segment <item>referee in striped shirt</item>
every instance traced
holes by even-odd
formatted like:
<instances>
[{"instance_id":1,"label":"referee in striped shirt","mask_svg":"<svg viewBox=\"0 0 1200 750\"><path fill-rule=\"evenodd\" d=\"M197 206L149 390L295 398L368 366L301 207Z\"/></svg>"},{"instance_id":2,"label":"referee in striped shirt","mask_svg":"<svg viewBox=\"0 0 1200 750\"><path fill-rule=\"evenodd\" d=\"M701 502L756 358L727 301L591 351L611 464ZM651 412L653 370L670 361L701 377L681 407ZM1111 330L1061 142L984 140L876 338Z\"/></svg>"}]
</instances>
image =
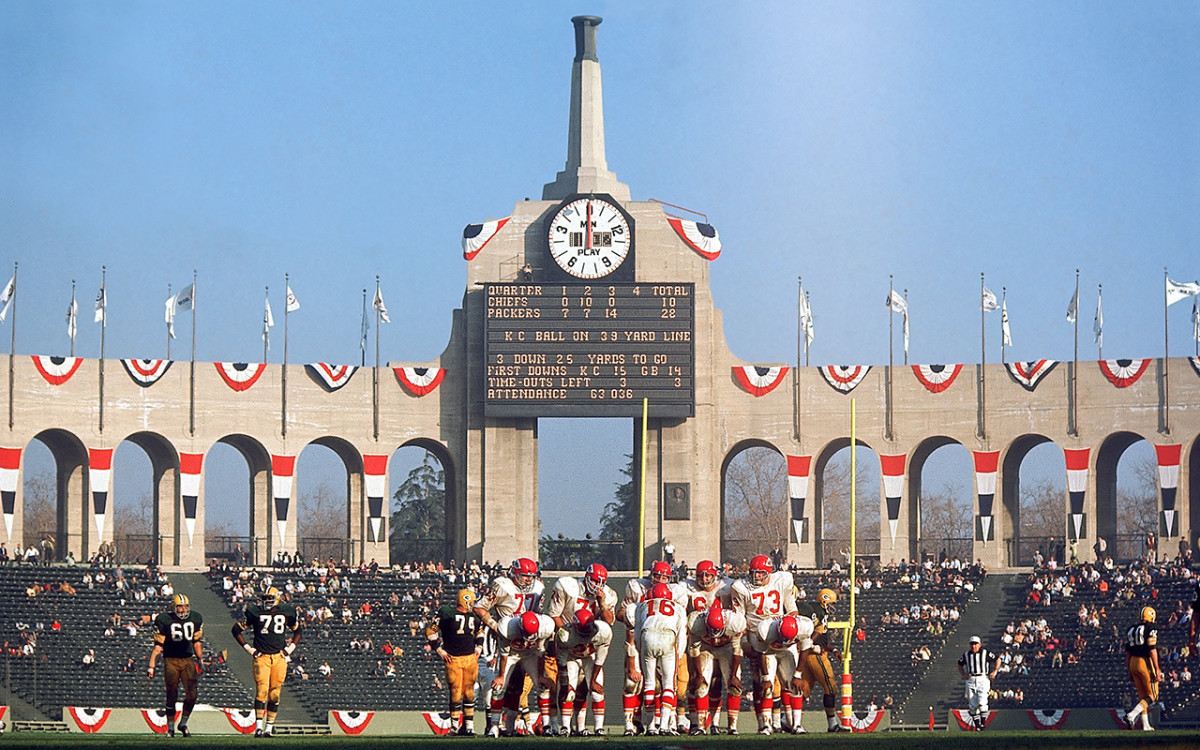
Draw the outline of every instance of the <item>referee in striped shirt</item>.
<instances>
[{"instance_id":1,"label":"referee in striped shirt","mask_svg":"<svg viewBox=\"0 0 1200 750\"><path fill-rule=\"evenodd\" d=\"M979 732L984 728L988 707L988 699L991 679L995 679L999 666L999 656L982 647L980 636L972 635L969 640L969 648L958 661L958 669L965 682L965 694L969 703L969 711L974 729Z\"/></svg>"}]
</instances>

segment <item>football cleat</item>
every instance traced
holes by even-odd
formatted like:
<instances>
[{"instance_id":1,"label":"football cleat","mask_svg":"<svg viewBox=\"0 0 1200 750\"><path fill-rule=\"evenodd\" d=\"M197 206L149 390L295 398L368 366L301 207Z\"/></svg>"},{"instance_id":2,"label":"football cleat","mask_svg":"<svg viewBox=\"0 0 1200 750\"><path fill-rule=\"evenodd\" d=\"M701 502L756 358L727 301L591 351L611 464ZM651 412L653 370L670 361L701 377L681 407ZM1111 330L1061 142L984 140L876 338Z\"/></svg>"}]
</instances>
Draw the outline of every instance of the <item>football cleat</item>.
<instances>
[{"instance_id":1,"label":"football cleat","mask_svg":"<svg viewBox=\"0 0 1200 750\"><path fill-rule=\"evenodd\" d=\"M728 735L735 736L739 735L739 730L735 727L730 727L726 730Z\"/></svg>"},{"instance_id":2,"label":"football cleat","mask_svg":"<svg viewBox=\"0 0 1200 750\"><path fill-rule=\"evenodd\" d=\"M605 587L607 581L608 573L606 567L598 563L593 563L588 566L585 572L584 579L584 588L588 594L595 595Z\"/></svg>"},{"instance_id":3,"label":"football cleat","mask_svg":"<svg viewBox=\"0 0 1200 750\"><path fill-rule=\"evenodd\" d=\"M604 727L599 727L593 731L594 736L607 737L607 729Z\"/></svg>"},{"instance_id":4,"label":"football cleat","mask_svg":"<svg viewBox=\"0 0 1200 750\"><path fill-rule=\"evenodd\" d=\"M636 736L637 732L635 728L631 727L626 727L624 731L623 736Z\"/></svg>"},{"instance_id":5,"label":"football cleat","mask_svg":"<svg viewBox=\"0 0 1200 750\"><path fill-rule=\"evenodd\" d=\"M518 558L511 563L510 576L520 591L527 592L532 588L537 575L537 563L528 558Z\"/></svg>"},{"instance_id":6,"label":"football cleat","mask_svg":"<svg viewBox=\"0 0 1200 750\"><path fill-rule=\"evenodd\" d=\"M847 733L853 731L839 723L829 726L828 733Z\"/></svg>"},{"instance_id":7,"label":"football cleat","mask_svg":"<svg viewBox=\"0 0 1200 750\"><path fill-rule=\"evenodd\" d=\"M186 724L182 724L178 726L178 731L181 736L186 738L191 736L190 730Z\"/></svg>"},{"instance_id":8,"label":"football cleat","mask_svg":"<svg viewBox=\"0 0 1200 750\"><path fill-rule=\"evenodd\" d=\"M500 735L499 725L494 725L486 729L485 736L491 738L498 738Z\"/></svg>"},{"instance_id":9,"label":"football cleat","mask_svg":"<svg viewBox=\"0 0 1200 750\"><path fill-rule=\"evenodd\" d=\"M172 598L172 607L174 612L179 619L186 619L190 613L190 600L185 594L175 594Z\"/></svg>"},{"instance_id":10,"label":"football cleat","mask_svg":"<svg viewBox=\"0 0 1200 750\"><path fill-rule=\"evenodd\" d=\"M766 555L758 555L751 559L750 568L750 578L752 583L756 586L760 586L764 585L768 582L773 571L773 564L770 558Z\"/></svg>"},{"instance_id":11,"label":"football cleat","mask_svg":"<svg viewBox=\"0 0 1200 750\"><path fill-rule=\"evenodd\" d=\"M255 738L261 738L263 735L263 730L260 728L256 728L254 734Z\"/></svg>"},{"instance_id":12,"label":"football cleat","mask_svg":"<svg viewBox=\"0 0 1200 750\"><path fill-rule=\"evenodd\" d=\"M791 728L791 734L805 734L808 732L801 726L796 726Z\"/></svg>"},{"instance_id":13,"label":"football cleat","mask_svg":"<svg viewBox=\"0 0 1200 750\"><path fill-rule=\"evenodd\" d=\"M176 730L170 727L167 731L167 736L170 737L174 737L176 732Z\"/></svg>"},{"instance_id":14,"label":"football cleat","mask_svg":"<svg viewBox=\"0 0 1200 750\"><path fill-rule=\"evenodd\" d=\"M688 732L690 736L701 736L705 734L705 730L698 726L691 728Z\"/></svg>"},{"instance_id":15,"label":"football cleat","mask_svg":"<svg viewBox=\"0 0 1200 750\"><path fill-rule=\"evenodd\" d=\"M761 727L758 732L760 735L769 736L773 733L773 729L770 725L766 725Z\"/></svg>"}]
</instances>

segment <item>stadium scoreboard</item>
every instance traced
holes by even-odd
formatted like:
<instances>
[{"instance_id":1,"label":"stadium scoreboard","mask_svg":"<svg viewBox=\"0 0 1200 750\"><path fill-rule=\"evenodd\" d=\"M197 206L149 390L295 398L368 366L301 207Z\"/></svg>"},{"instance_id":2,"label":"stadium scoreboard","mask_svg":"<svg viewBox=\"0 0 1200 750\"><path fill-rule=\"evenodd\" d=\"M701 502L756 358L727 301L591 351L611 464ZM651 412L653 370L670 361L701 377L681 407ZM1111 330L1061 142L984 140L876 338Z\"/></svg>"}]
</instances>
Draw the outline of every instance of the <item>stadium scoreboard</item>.
<instances>
[{"instance_id":1,"label":"stadium scoreboard","mask_svg":"<svg viewBox=\"0 0 1200 750\"><path fill-rule=\"evenodd\" d=\"M585 283L484 283L485 304L483 390L485 415L498 417L641 416L643 399L647 398L651 417L690 417L694 415L694 283L589 284Z\"/></svg>"}]
</instances>

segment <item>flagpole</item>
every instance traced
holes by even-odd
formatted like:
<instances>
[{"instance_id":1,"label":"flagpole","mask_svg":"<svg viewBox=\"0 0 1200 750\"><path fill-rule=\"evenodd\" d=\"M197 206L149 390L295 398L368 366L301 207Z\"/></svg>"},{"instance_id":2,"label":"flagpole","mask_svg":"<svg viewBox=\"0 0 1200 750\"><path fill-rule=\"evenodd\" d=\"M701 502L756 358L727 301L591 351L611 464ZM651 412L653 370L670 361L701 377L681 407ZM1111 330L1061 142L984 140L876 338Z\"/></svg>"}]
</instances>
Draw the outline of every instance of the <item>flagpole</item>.
<instances>
[{"instance_id":1,"label":"flagpole","mask_svg":"<svg viewBox=\"0 0 1200 750\"><path fill-rule=\"evenodd\" d=\"M367 291L364 287L362 291L362 316L360 328L360 366L365 366L366 333L367 317L367 308L366 297Z\"/></svg>"},{"instance_id":2,"label":"flagpole","mask_svg":"<svg viewBox=\"0 0 1200 750\"><path fill-rule=\"evenodd\" d=\"M1164 348L1163 371L1164 417L1164 434L1170 434L1170 409L1169 386L1169 340L1168 315L1167 311L1169 306L1166 293L1167 285L1169 281L1168 270L1164 265Z\"/></svg>"},{"instance_id":3,"label":"flagpole","mask_svg":"<svg viewBox=\"0 0 1200 750\"><path fill-rule=\"evenodd\" d=\"M72 278L72 287L71 304L68 310L68 329L70 342L69 355L74 358L76 318L76 280Z\"/></svg>"},{"instance_id":4,"label":"flagpole","mask_svg":"<svg viewBox=\"0 0 1200 750\"><path fill-rule=\"evenodd\" d=\"M380 335L379 331L380 327L380 313L379 306L375 305L376 328L375 357L375 365L373 373L373 413L374 435L375 440L378 440L379 434L378 380L378 376L380 363L379 346ZM377 284L376 293L376 299L380 294L380 278L377 274L376 279Z\"/></svg>"},{"instance_id":5,"label":"flagpole","mask_svg":"<svg viewBox=\"0 0 1200 750\"><path fill-rule=\"evenodd\" d=\"M287 376L288 354L288 318L290 306L290 279L289 274L285 272L285 300L284 309L285 319L284 334L283 367L281 377L281 436L286 436L287 414Z\"/></svg>"},{"instance_id":6,"label":"flagpole","mask_svg":"<svg viewBox=\"0 0 1200 750\"><path fill-rule=\"evenodd\" d=\"M1103 324L1102 315L1102 284L1098 284L1098 298L1096 320L1097 329L1096 333L1098 348L1098 359L1103 360L1103 339L1102 328Z\"/></svg>"},{"instance_id":7,"label":"flagpole","mask_svg":"<svg viewBox=\"0 0 1200 750\"><path fill-rule=\"evenodd\" d=\"M1078 306L1079 279L1080 269L1076 268L1075 300L1074 327L1074 355L1071 379L1071 434L1078 437L1078 413L1077 409L1078 371L1079 362L1078 357L1078 321L1079 317Z\"/></svg>"},{"instance_id":8,"label":"flagpole","mask_svg":"<svg viewBox=\"0 0 1200 750\"><path fill-rule=\"evenodd\" d=\"M263 362L265 365L268 361L269 341L269 328L267 325L267 320L265 311L264 309L263 324L263 331L264 351ZM269 285L264 287L266 300L265 305L269 307Z\"/></svg>"},{"instance_id":9,"label":"flagpole","mask_svg":"<svg viewBox=\"0 0 1200 750\"><path fill-rule=\"evenodd\" d=\"M801 356L806 335L806 327L802 312L804 300L804 293L802 285L802 276L798 276L798 303L797 348L797 365L793 373L794 419L794 440L800 441L800 396L799 375Z\"/></svg>"},{"instance_id":10,"label":"flagpole","mask_svg":"<svg viewBox=\"0 0 1200 750\"><path fill-rule=\"evenodd\" d=\"M193 269L192 299L192 324L190 374L190 415L189 430L191 435L195 435L195 375L196 353L196 322L198 307L197 303L198 297L198 292L196 284L197 278L197 270Z\"/></svg>"},{"instance_id":11,"label":"flagpole","mask_svg":"<svg viewBox=\"0 0 1200 750\"><path fill-rule=\"evenodd\" d=\"M894 276L889 273L888 317L889 321L889 363L886 380L886 436L888 440L893 440L892 407L892 377L894 362L894 312L892 302L892 296L894 292Z\"/></svg>"},{"instance_id":12,"label":"flagpole","mask_svg":"<svg viewBox=\"0 0 1200 750\"><path fill-rule=\"evenodd\" d=\"M11 297L12 303L12 321L11 338L9 360L9 396L8 400L9 412L9 428L12 429L14 425L14 368L15 346L15 324L17 309L17 300L16 296L18 263L14 261L13 288Z\"/></svg>"},{"instance_id":13,"label":"flagpole","mask_svg":"<svg viewBox=\"0 0 1200 750\"><path fill-rule=\"evenodd\" d=\"M103 434L104 426L104 372L106 325L106 265L102 265L102 283L100 292L101 314L101 337L99 371L99 431Z\"/></svg>"},{"instance_id":14,"label":"flagpole","mask_svg":"<svg viewBox=\"0 0 1200 750\"><path fill-rule=\"evenodd\" d=\"M1006 364L1006 340L1005 336L1006 308L1006 286L1002 286L1002 298L1001 331L1001 344L1002 356L1001 358L1002 364Z\"/></svg>"},{"instance_id":15,"label":"flagpole","mask_svg":"<svg viewBox=\"0 0 1200 750\"><path fill-rule=\"evenodd\" d=\"M809 367L809 358L810 350L807 338L807 330L805 336L805 366ZM805 292L805 301L809 310L810 324L811 325L812 312L811 301L811 295L807 292Z\"/></svg>"},{"instance_id":16,"label":"flagpole","mask_svg":"<svg viewBox=\"0 0 1200 750\"><path fill-rule=\"evenodd\" d=\"M983 303L984 297L984 281L983 272L979 273L979 347L980 351L979 378L979 437L985 440L988 439L988 324L988 311Z\"/></svg>"},{"instance_id":17,"label":"flagpole","mask_svg":"<svg viewBox=\"0 0 1200 750\"><path fill-rule=\"evenodd\" d=\"M171 361L171 335L172 321L167 321L166 325L167 333L167 353L166 358L168 362ZM169 281L168 286L168 303L173 299L172 290L172 285Z\"/></svg>"},{"instance_id":18,"label":"flagpole","mask_svg":"<svg viewBox=\"0 0 1200 750\"><path fill-rule=\"evenodd\" d=\"M908 311L908 289L905 287L904 291L905 311L903 320L906 333L908 329L907 319ZM908 366L908 339L906 335L905 339L904 354L904 365Z\"/></svg>"}]
</instances>

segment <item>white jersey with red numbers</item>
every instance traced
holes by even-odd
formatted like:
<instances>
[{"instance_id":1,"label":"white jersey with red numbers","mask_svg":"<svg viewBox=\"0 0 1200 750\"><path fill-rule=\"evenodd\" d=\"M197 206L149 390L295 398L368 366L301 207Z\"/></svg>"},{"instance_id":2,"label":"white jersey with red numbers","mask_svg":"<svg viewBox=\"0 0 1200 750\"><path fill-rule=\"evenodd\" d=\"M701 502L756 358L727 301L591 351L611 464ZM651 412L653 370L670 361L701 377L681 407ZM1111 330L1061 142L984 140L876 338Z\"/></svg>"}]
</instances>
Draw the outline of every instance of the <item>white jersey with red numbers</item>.
<instances>
[{"instance_id":1,"label":"white jersey with red numbers","mask_svg":"<svg viewBox=\"0 0 1200 750\"><path fill-rule=\"evenodd\" d=\"M732 652L740 655L742 651L741 646L742 637L746 631L746 623L744 615L734 610L725 610L724 615L725 624L723 629L716 633L710 633L707 624L707 612L698 610L688 616L687 645L688 655L695 657L702 649L710 651L732 646Z\"/></svg>"},{"instance_id":2,"label":"white jersey with red numbers","mask_svg":"<svg viewBox=\"0 0 1200 750\"><path fill-rule=\"evenodd\" d=\"M739 579L732 585L732 598L733 608L744 613L748 628L751 632L765 619L797 612L794 594L794 583L792 575L786 572L777 571L772 573L764 585L756 586L748 579Z\"/></svg>"},{"instance_id":3,"label":"white jersey with red numbers","mask_svg":"<svg viewBox=\"0 0 1200 750\"><path fill-rule=\"evenodd\" d=\"M704 590L694 578L689 578L684 583L687 600L687 609L689 613L708 609L715 600L720 600L723 607L728 610L733 608L732 603L732 580L721 578L717 579L712 589Z\"/></svg>"},{"instance_id":4,"label":"white jersey with red numbers","mask_svg":"<svg viewBox=\"0 0 1200 750\"><path fill-rule=\"evenodd\" d=\"M618 597L614 589L606 585L595 595L588 593L577 578L566 576L557 579L549 595L546 599L543 613L551 617L562 617L565 622L573 621L575 612L582 607L589 609L592 613L598 615L601 611L599 597L603 597L604 609L616 613Z\"/></svg>"},{"instance_id":5,"label":"white jersey with red numbers","mask_svg":"<svg viewBox=\"0 0 1200 750\"><path fill-rule=\"evenodd\" d=\"M780 638L779 627L782 617L774 617L760 621L756 627L748 631L748 639L751 649L759 653L772 657L765 660L763 682L768 685L774 682L776 669L787 691L794 694L794 690L790 683L800 666L800 650L797 643L810 639L814 628L812 620L802 616L796 616L799 631L796 639L788 640Z\"/></svg>"},{"instance_id":6,"label":"white jersey with red numbers","mask_svg":"<svg viewBox=\"0 0 1200 750\"><path fill-rule=\"evenodd\" d=\"M521 591L513 580L507 577L497 577L475 605L478 609L490 610L496 620L529 611L538 612L541 606L545 583L537 579L526 593Z\"/></svg>"},{"instance_id":7,"label":"white jersey with red numbers","mask_svg":"<svg viewBox=\"0 0 1200 750\"><path fill-rule=\"evenodd\" d=\"M674 704L674 699L677 666L686 646L686 617L683 606L672 599L649 599L635 605L628 605L626 617L634 622L634 642L638 650L642 679L642 696L658 694L661 699L668 695L670 704ZM675 718L672 710L670 718Z\"/></svg>"},{"instance_id":8,"label":"white jersey with red numbers","mask_svg":"<svg viewBox=\"0 0 1200 750\"><path fill-rule=\"evenodd\" d=\"M500 691L493 691L493 695L503 695L516 666L520 664L527 675L536 681L542 676L542 657L545 651L546 642L554 635L556 628L552 618L538 614L539 628L537 633L529 635L524 632L521 615L505 617L497 621L499 636L502 643L500 665L497 671L504 684Z\"/></svg>"},{"instance_id":9,"label":"white jersey with red numbers","mask_svg":"<svg viewBox=\"0 0 1200 750\"><path fill-rule=\"evenodd\" d=\"M606 659L613 635L611 627L605 622L596 620L596 631L590 638L582 636L575 627L567 627L559 629L556 636L557 646L557 659L560 665L564 665L570 661L578 662L589 659L602 665Z\"/></svg>"}]
</instances>

